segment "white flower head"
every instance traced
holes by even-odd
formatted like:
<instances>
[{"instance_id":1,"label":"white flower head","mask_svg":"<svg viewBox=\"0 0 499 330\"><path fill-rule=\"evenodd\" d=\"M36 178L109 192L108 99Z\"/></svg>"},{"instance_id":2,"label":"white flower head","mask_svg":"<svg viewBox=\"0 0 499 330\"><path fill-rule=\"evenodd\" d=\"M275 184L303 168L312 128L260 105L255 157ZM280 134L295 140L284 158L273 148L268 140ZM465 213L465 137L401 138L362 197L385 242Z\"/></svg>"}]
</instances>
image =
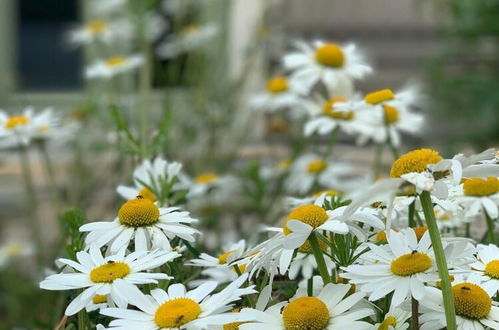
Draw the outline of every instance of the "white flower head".
<instances>
[{"instance_id":1,"label":"white flower head","mask_svg":"<svg viewBox=\"0 0 499 330\"><path fill-rule=\"evenodd\" d=\"M102 43L109 44L118 40L125 40L132 39L134 34L134 29L130 20L126 19L107 20L101 19L94 19L86 22L80 26L73 29L69 32L67 37L69 42L78 45L86 45L97 41Z\"/></svg>"},{"instance_id":2,"label":"white flower head","mask_svg":"<svg viewBox=\"0 0 499 330\"><path fill-rule=\"evenodd\" d=\"M157 48L157 53L160 57L168 59L176 57L184 53L190 52L202 46L212 39L218 34L219 28L217 24L213 23L208 23L203 25L191 24L186 26L177 34L171 37L163 43Z\"/></svg>"},{"instance_id":3,"label":"white flower head","mask_svg":"<svg viewBox=\"0 0 499 330\"><path fill-rule=\"evenodd\" d=\"M97 60L87 68L86 67L85 76L88 79L108 79L112 78L117 75L128 72L132 72L143 64L144 60L143 56L139 55L132 55L128 56L118 56L110 57L104 60Z\"/></svg>"}]
</instances>

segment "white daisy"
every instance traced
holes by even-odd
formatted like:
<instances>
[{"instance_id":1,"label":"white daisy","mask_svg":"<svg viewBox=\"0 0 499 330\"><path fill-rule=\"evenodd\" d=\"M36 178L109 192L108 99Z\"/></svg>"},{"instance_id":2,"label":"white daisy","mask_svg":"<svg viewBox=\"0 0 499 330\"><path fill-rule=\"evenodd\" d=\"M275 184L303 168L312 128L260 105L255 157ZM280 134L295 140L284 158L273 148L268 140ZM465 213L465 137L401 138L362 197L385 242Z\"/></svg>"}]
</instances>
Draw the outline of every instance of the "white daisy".
<instances>
[{"instance_id":1,"label":"white daisy","mask_svg":"<svg viewBox=\"0 0 499 330\"><path fill-rule=\"evenodd\" d=\"M499 247L490 243L489 245L478 245L478 251L476 259L470 266L473 272L481 275L481 285L484 290L491 296L495 296L499 288Z\"/></svg>"},{"instance_id":2,"label":"white daisy","mask_svg":"<svg viewBox=\"0 0 499 330\"><path fill-rule=\"evenodd\" d=\"M477 215L485 210L490 218L495 219L499 216L499 178L491 176L487 178L473 178L473 177L464 179L462 186L462 196L456 197L455 198L459 203L465 207L467 216L471 217ZM499 165L495 165L498 169L499 172Z\"/></svg>"},{"instance_id":3,"label":"white daisy","mask_svg":"<svg viewBox=\"0 0 499 330\"><path fill-rule=\"evenodd\" d=\"M317 155L311 154L305 154L296 159L291 166L290 174L289 175L285 182L285 186L288 191L292 193L305 194L309 192L315 186L319 185L324 188L329 189L337 189L341 190L343 182L342 177L351 175L351 166L345 163L331 161Z\"/></svg>"},{"instance_id":4,"label":"white daisy","mask_svg":"<svg viewBox=\"0 0 499 330\"><path fill-rule=\"evenodd\" d=\"M381 323L377 323L373 326L372 330L382 329L383 330L403 330L408 329L409 325L406 321L411 317L411 313L399 308L395 307L391 307L389 311L385 315L383 320Z\"/></svg>"},{"instance_id":5,"label":"white daisy","mask_svg":"<svg viewBox=\"0 0 499 330\"><path fill-rule=\"evenodd\" d=\"M20 115L10 115L3 111L0 111L0 146L7 148L15 147L21 145L26 145L30 142L36 131L35 124L37 115L32 107L27 107Z\"/></svg>"},{"instance_id":6,"label":"white daisy","mask_svg":"<svg viewBox=\"0 0 499 330\"><path fill-rule=\"evenodd\" d=\"M186 182L189 182L189 192L187 195L188 198L192 198L202 196L213 189L216 190L220 190L223 192L233 192L238 189L238 180L234 177L226 175L222 176L214 172L203 172L198 175L193 179L185 178Z\"/></svg>"},{"instance_id":7,"label":"white daisy","mask_svg":"<svg viewBox=\"0 0 499 330\"><path fill-rule=\"evenodd\" d=\"M465 281L461 278L454 280L452 286L456 316L457 329L468 330L499 329L499 309L481 285L479 278L470 275ZM445 314L441 290L434 287L425 287L425 299L421 300L420 304L422 315L420 316L421 330L429 330L442 329L446 327Z\"/></svg>"},{"instance_id":8,"label":"white daisy","mask_svg":"<svg viewBox=\"0 0 499 330\"><path fill-rule=\"evenodd\" d=\"M375 301L394 291L391 304L395 307L400 305L405 299L412 297L419 301L424 297L424 292L425 283L438 280L438 276L435 259L431 245L431 239L427 230L418 242L415 232L409 228L402 232L391 231L387 238L389 244L382 247L369 243L371 258L377 260L374 264L352 265L344 268L345 273L341 275L348 279L362 291L370 293L369 300ZM448 262L452 264L452 260L447 259Z\"/></svg>"},{"instance_id":9,"label":"white daisy","mask_svg":"<svg viewBox=\"0 0 499 330\"><path fill-rule=\"evenodd\" d=\"M176 57L184 53L190 52L200 47L216 36L219 30L218 25L214 23L209 23L204 25L192 24L186 26L177 34L171 37L157 48L157 53L160 57L168 59Z\"/></svg>"},{"instance_id":10,"label":"white daisy","mask_svg":"<svg viewBox=\"0 0 499 330\"><path fill-rule=\"evenodd\" d=\"M23 242L9 242L0 246L0 269L4 268L12 259L21 258L27 257L33 254L34 250L32 246Z\"/></svg>"},{"instance_id":11,"label":"white daisy","mask_svg":"<svg viewBox=\"0 0 499 330\"><path fill-rule=\"evenodd\" d=\"M121 185L117 187L117 192L124 198L128 200L136 198L136 196L140 195L151 200L152 202L156 202L160 196L163 201L167 196L164 195L168 192L187 188L187 183L182 180L183 177L178 175L182 168L182 164L175 162L169 162L159 157L158 157L151 161L146 159L133 171L134 187L124 186ZM164 191L166 187L170 191ZM177 182L173 182L174 178Z\"/></svg>"},{"instance_id":12,"label":"white daisy","mask_svg":"<svg viewBox=\"0 0 499 330\"><path fill-rule=\"evenodd\" d=\"M80 227L80 232L89 232L85 240L87 246L92 246L101 247L107 245L112 253L128 246L132 239L135 241L135 250L138 251L148 250L152 248L166 249L171 250L171 246L169 241L176 237L178 237L189 242L194 242L194 237L199 231L183 224L191 224L198 221L189 217L189 213L177 207L158 208L151 200L139 196L138 198L125 202L121 207L115 220L110 222L95 222L86 224Z\"/></svg>"},{"instance_id":13,"label":"white daisy","mask_svg":"<svg viewBox=\"0 0 499 330\"><path fill-rule=\"evenodd\" d=\"M113 308L100 310L102 314L116 318L116 320L111 321L109 329L138 330L171 329L205 329L234 322L248 321L252 320L243 313L227 313L231 308L231 303L240 300L242 296L254 293L253 286L239 288L247 280L247 275L243 275L218 293L210 295L217 288L217 283L210 281L204 283L197 288L189 291L181 284L171 284L167 291L160 289L151 290L151 295L144 295L140 290L121 281L117 284L121 291L128 299L130 304L136 306L139 310Z\"/></svg>"},{"instance_id":14,"label":"white daisy","mask_svg":"<svg viewBox=\"0 0 499 330\"><path fill-rule=\"evenodd\" d=\"M125 249L117 254L103 257L99 248L93 246L89 252L81 251L76 254L78 262L67 259L58 259L58 263L66 265L74 269L76 273L65 273L50 275L40 283L40 288L48 290L68 290L86 288L83 292L76 297L68 306L65 311L65 315L73 315L89 304L95 295L106 295L107 299L121 307L126 307L127 299L116 286L116 281L120 279L132 285L137 285L151 283L158 283L157 280L172 278L164 273L150 273L146 271L156 268L180 256L178 253L158 250L150 252L138 251L125 256Z\"/></svg>"},{"instance_id":15,"label":"white daisy","mask_svg":"<svg viewBox=\"0 0 499 330\"><path fill-rule=\"evenodd\" d=\"M144 61L143 55L132 55L130 56L118 56L110 57L104 60L98 60L91 64L86 68L85 75L86 79L109 79L119 74L133 71L142 65Z\"/></svg>"},{"instance_id":16,"label":"white daisy","mask_svg":"<svg viewBox=\"0 0 499 330\"><path fill-rule=\"evenodd\" d=\"M125 39L132 39L134 30L133 26L129 20L125 19L120 19L109 21L99 19L95 19L89 21L82 25L68 32L68 38L69 42L79 45L83 45L98 41L108 44L114 42L118 39L124 40Z\"/></svg>"},{"instance_id":17,"label":"white daisy","mask_svg":"<svg viewBox=\"0 0 499 330\"><path fill-rule=\"evenodd\" d=\"M360 320L366 317L373 314L373 310L366 308L355 308L363 299L364 294L359 292L352 294L345 298L350 289L350 285L330 283L323 288L317 296L303 296L294 298L288 303L280 303L272 306L263 311L252 309L244 309L240 312L247 314L257 321L246 323L239 325L240 330L253 330L270 329L274 330L283 329L327 329L336 330L349 328L356 329L371 329L371 324Z\"/></svg>"},{"instance_id":18,"label":"white daisy","mask_svg":"<svg viewBox=\"0 0 499 330\"><path fill-rule=\"evenodd\" d=\"M350 97L353 89L353 80L360 79L372 71L371 67L367 65L362 56L353 44L342 46L331 43L325 43L321 41L317 41L310 45L300 41L295 44L298 51L285 55L283 60L285 69L292 71L291 80L303 86L304 89L308 91L319 81L323 83L332 96Z\"/></svg>"}]
</instances>

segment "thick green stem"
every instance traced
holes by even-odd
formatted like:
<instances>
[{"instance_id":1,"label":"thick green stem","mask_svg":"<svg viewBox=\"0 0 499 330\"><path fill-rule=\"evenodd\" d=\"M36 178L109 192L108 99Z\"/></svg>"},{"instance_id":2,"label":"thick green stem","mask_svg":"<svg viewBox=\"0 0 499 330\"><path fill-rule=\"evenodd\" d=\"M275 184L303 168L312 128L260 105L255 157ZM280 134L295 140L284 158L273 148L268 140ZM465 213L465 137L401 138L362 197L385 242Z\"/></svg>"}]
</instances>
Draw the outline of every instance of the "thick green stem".
<instances>
[{"instance_id":1,"label":"thick green stem","mask_svg":"<svg viewBox=\"0 0 499 330\"><path fill-rule=\"evenodd\" d=\"M409 205L408 214L408 221L409 227L413 228L417 227L414 219L415 209L415 200Z\"/></svg>"},{"instance_id":2,"label":"thick green stem","mask_svg":"<svg viewBox=\"0 0 499 330\"><path fill-rule=\"evenodd\" d=\"M425 191L421 193L420 198L427 225L430 235L437 265L438 271L440 277L447 327L448 330L456 330L456 323L454 301L444 252L434 212L433 206L429 192Z\"/></svg>"},{"instance_id":3,"label":"thick green stem","mask_svg":"<svg viewBox=\"0 0 499 330\"><path fill-rule=\"evenodd\" d=\"M307 282L307 295L311 297L312 295L313 297L313 276L309 278Z\"/></svg>"},{"instance_id":4,"label":"thick green stem","mask_svg":"<svg viewBox=\"0 0 499 330\"><path fill-rule=\"evenodd\" d=\"M317 263L319 272L323 280L324 284L325 285L330 282L330 278L325 261L323 253L317 238L315 232L312 232L309 237L308 240L310 242L313 253Z\"/></svg>"},{"instance_id":5,"label":"thick green stem","mask_svg":"<svg viewBox=\"0 0 499 330\"><path fill-rule=\"evenodd\" d=\"M411 315L412 325L412 329L415 330L419 330L419 313L418 309L419 305L417 300L413 298L412 297L411 303L412 317Z\"/></svg>"},{"instance_id":6,"label":"thick green stem","mask_svg":"<svg viewBox=\"0 0 499 330\"><path fill-rule=\"evenodd\" d=\"M495 228L493 220L488 214L485 209L483 210L485 215L487 226L487 235L489 243L496 245L497 245L496 242L494 231Z\"/></svg>"}]
</instances>

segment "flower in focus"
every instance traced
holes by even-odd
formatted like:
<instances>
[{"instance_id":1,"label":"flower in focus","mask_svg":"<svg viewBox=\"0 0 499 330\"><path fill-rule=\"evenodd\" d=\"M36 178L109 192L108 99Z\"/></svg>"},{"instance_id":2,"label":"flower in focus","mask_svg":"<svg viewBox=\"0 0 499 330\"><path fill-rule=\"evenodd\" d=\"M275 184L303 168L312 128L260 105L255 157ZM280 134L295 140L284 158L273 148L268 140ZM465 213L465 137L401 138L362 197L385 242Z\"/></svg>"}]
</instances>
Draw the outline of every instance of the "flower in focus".
<instances>
[{"instance_id":1,"label":"flower in focus","mask_svg":"<svg viewBox=\"0 0 499 330\"><path fill-rule=\"evenodd\" d=\"M199 231L183 224L190 224L198 221L189 217L189 213L177 207L160 208L150 200L139 195L136 199L129 200L122 205L114 221L96 222L88 223L80 227L80 232L89 232L86 237L85 242L89 247L94 246L99 248L108 244L111 252L116 252L128 246L131 240L135 240L135 251L141 251L158 248L160 249L171 250L170 240L176 237L183 239L189 242L193 242L195 234L199 233Z\"/></svg>"},{"instance_id":2,"label":"flower in focus","mask_svg":"<svg viewBox=\"0 0 499 330\"><path fill-rule=\"evenodd\" d=\"M470 266L472 272L481 275L481 285L484 290L491 296L495 296L499 289L499 249L496 245L490 244L488 245L478 245L478 251L476 259Z\"/></svg>"},{"instance_id":3,"label":"flower in focus","mask_svg":"<svg viewBox=\"0 0 499 330\"><path fill-rule=\"evenodd\" d=\"M86 79L109 79L119 74L130 72L141 66L144 62L144 58L140 55L133 55L129 56L116 56L110 57L104 60L97 60L91 64L86 68L85 75Z\"/></svg>"},{"instance_id":4,"label":"flower in focus","mask_svg":"<svg viewBox=\"0 0 499 330\"><path fill-rule=\"evenodd\" d=\"M296 42L297 51L284 56L283 60L285 69L292 71L291 80L302 86L304 90L309 91L317 82L322 82L334 97L349 97L353 89L352 84L353 80L360 79L372 71L371 67L367 64L361 55L353 44L342 46L332 43L326 43L321 41L317 41L310 45L304 42Z\"/></svg>"},{"instance_id":5,"label":"flower in focus","mask_svg":"<svg viewBox=\"0 0 499 330\"><path fill-rule=\"evenodd\" d=\"M404 330L410 327L406 321L411 317L411 313L402 309L395 307L391 307L384 317L383 322L375 324L373 329L386 330Z\"/></svg>"},{"instance_id":6,"label":"flower in focus","mask_svg":"<svg viewBox=\"0 0 499 330\"><path fill-rule=\"evenodd\" d=\"M116 286L116 280L120 279L132 285L155 283L160 279L170 279L171 277L163 273L151 273L147 271L158 267L180 256L178 253L158 250L150 252L145 251L132 253L126 256L124 249L117 254L108 256L104 258L97 247L92 247L89 252L81 251L76 254L78 262L67 259L58 259L58 262L72 268L76 272L50 275L40 283L40 288L48 290L65 290L87 288L68 305L65 315L73 315L90 304L96 295L107 296L106 301L111 301L118 306L126 308L127 300ZM98 297L98 300L104 298Z\"/></svg>"},{"instance_id":7,"label":"flower in focus","mask_svg":"<svg viewBox=\"0 0 499 330\"><path fill-rule=\"evenodd\" d=\"M346 297L350 289L350 285L329 283L321 290L317 296L307 296L295 297L288 303L282 303L271 306L264 311L253 309L243 309L241 312L245 313L257 321L240 325L239 329L243 330L278 329L342 329L350 327L353 329L370 329L373 325L360 320L374 313L370 308L354 308L363 298L364 294L360 292L355 293Z\"/></svg>"},{"instance_id":8,"label":"flower in focus","mask_svg":"<svg viewBox=\"0 0 499 330\"><path fill-rule=\"evenodd\" d=\"M148 297L135 287L127 285L122 282L118 283L120 290L127 298L132 306L136 306L139 310L112 308L100 310L102 314L116 318L116 320L111 321L109 329L128 327L138 330L169 329L206 329L210 326L221 326L234 322L248 321L252 320L243 313L227 313L232 307L231 303L240 300L242 296L255 292L252 286L240 288L248 276L243 275L216 294L210 295L217 287L217 282L208 281L188 292L183 284L173 284L169 286L167 291L160 289L153 289Z\"/></svg>"}]
</instances>

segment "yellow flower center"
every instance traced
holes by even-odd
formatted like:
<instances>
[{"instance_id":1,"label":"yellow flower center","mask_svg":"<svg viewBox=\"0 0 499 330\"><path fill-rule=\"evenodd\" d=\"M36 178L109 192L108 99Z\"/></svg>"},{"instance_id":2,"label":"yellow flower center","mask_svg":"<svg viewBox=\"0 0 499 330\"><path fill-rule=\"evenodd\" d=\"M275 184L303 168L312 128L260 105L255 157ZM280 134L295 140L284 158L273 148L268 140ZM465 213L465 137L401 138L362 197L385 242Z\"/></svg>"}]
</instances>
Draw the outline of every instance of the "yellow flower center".
<instances>
[{"instance_id":1,"label":"yellow flower center","mask_svg":"<svg viewBox=\"0 0 499 330\"><path fill-rule=\"evenodd\" d=\"M172 300L168 301L163 304L156 310L154 318L155 323L161 328L178 328L185 324L194 320L198 317L201 312L201 306L193 300L189 298L177 298Z\"/></svg>"},{"instance_id":2,"label":"yellow flower center","mask_svg":"<svg viewBox=\"0 0 499 330\"><path fill-rule=\"evenodd\" d=\"M395 327L397 323L396 320L397 319L393 316L389 316L384 319L384 320L380 325L378 328L378 330L389 330L389 327Z\"/></svg>"},{"instance_id":3,"label":"yellow flower center","mask_svg":"<svg viewBox=\"0 0 499 330\"><path fill-rule=\"evenodd\" d=\"M12 129L16 127L21 125L24 126L28 123L29 120L30 119L25 116L11 116L5 123L5 128L10 129Z\"/></svg>"},{"instance_id":4,"label":"yellow flower center","mask_svg":"<svg viewBox=\"0 0 499 330\"><path fill-rule=\"evenodd\" d=\"M385 230L378 232L378 234L376 236L376 242L379 243L386 243L387 241L387 235Z\"/></svg>"},{"instance_id":5,"label":"yellow flower center","mask_svg":"<svg viewBox=\"0 0 499 330\"><path fill-rule=\"evenodd\" d=\"M92 282L97 283L112 283L116 279L123 278L130 273L130 268L127 263L121 262L117 262L109 261L109 262L98 267L92 270L89 275Z\"/></svg>"},{"instance_id":6,"label":"yellow flower center","mask_svg":"<svg viewBox=\"0 0 499 330\"><path fill-rule=\"evenodd\" d=\"M336 196L340 194L341 193L335 190L326 190L324 191L320 191L313 194L312 197L316 198L322 195L322 194L326 194L326 196Z\"/></svg>"},{"instance_id":7,"label":"yellow flower center","mask_svg":"<svg viewBox=\"0 0 499 330\"><path fill-rule=\"evenodd\" d=\"M153 224L157 222L160 214L158 207L154 205L152 201L141 196L138 196L138 198L125 202L121 207L118 212L118 217L121 224L133 227L137 227L148 226Z\"/></svg>"},{"instance_id":8,"label":"yellow flower center","mask_svg":"<svg viewBox=\"0 0 499 330\"><path fill-rule=\"evenodd\" d=\"M13 243L5 247L3 252L8 256L12 257L17 256L22 254L24 250L24 246L19 243Z\"/></svg>"},{"instance_id":9,"label":"yellow flower center","mask_svg":"<svg viewBox=\"0 0 499 330\"><path fill-rule=\"evenodd\" d=\"M229 251L224 253L219 256L218 259L219 264L226 264L227 262L228 257L236 251L237 250L231 250Z\"/></svg>"},{"instance_id":10,"label":"yellow flower center","mask_svg":"<svg viewBox=\"0 0 499 330\"><path fill-rule=\"evenodd\" d=\"M94 304L99 304L107 302L107 295L96 295L94 296L93 296L92 300Z\"/></svg>"},{"instance_id":11,"label":"yellow flower center","mask_svg":"<svg viewBox=\"0 0 499 330\"><path fill-rule=\"evenodd\" d=\"M280 161L279 161L276 166L278 169L283 170L288 170L292 163L292 160L290 159L285 159Z\"/></svg>"},{"instance_id":12,"label":"yellow flower center","mask_svg":"<svg viewBox=\"0 0 499 330\"><path fill-rule=\"evenodd\" d=\"M388 105L383 105L383 108L385 120L388 124L392 124L398 121L399 119L399 112L395 107Z\"/></svg>"},{"instance_id":13,"label":"yellow flower center","mask_svg":"<svg viewBox=\"0 0 499 330\"><path fill-rule=\"evenodd\" d=\"M354 117L354 112L350 111L334 111L333 107L335 103L340 102L346 102L346 99L341 97L337 97L339 98L334 98L330 99L324 104L323 109L323 114L330 117L335 119L346 120L352 120Z\"/></svg>"},{"instance_id":14,"label":"yellow flower center","mask_svg":"<svg viewBox=\"0 0 499 330\"><path fill-rule=\"evenodd\" d=\"M488 294L480 286L470 283L460 283L452 287L456 314L471 319L479 319L487 317L491 309L492 301Z\"/></svg>"},{"instance_id":15,"label":"yellow flower center","mask_svg":"<svg viewBox=\"0 0 499 330\"><path fill-rule=\"evenodd\" d=\"M415 251L414 252L402 255L393 261L390 266L391 271L396 275L401 276L409 276L413 275L417 273L423 272L430 268L432 264L431 258L426 254Z\"/></svg>"},{"instance_id":16,"label":"yellow flower center","mask_svg":"<svg viewBox=\"0 0 499 330\"><path fill-rule=\"evenodd\" d=\"M463 184L464 194L470 196L487 196L495 194L499 191L499 181L497 177L488 177L487 179L477 178L469 178L465 180Z\"/></svg>"},{"instance_id":17,"label":"yellow flower center","mask_svg":"<svg viewBox=\"0 0 499 330\"><path fill-rule=\"evenodd\" d=\"M114 56L116 57L111 57L106 60L106 64L110 67L115 67L123 65L126 61L126 58L121 56Z\"/></svg>"},{"instance_id":18,"label":"yellow flower center","mask_svg":"<svg viewBox=\"0 0 499 330\"><path fill-rule=\"evenodd\" d=\"M267 90L272 93L280 93L285 91L288 90L288 83L286 78L281 76L277 76L272 78L267 82Z\"/></svg>"},{"instance_id":19,"label":"yellow flower center","mask_svg":"<svg viewBox=\"0 0 499 330\"><path fill-rule=\"evenodd\" d=\"M284 325L287 330L301 330L305 329L310 330L318 330L323 329L328 325L330 318L329 311L326 305L319 299L315 297L300 297L288 304L284 309L282 315Z\"/></svg>"},{"instance_id":20,"label":"yellow flower center","mask_svg":"<svg viewBox=\"0 0 499 330\"><path fill-rule=\"evenodd\" d=\"M430 149L417 149L403 155L396 160L393 164L390 173L390 177L397 178L404 174L415 172L420 173L424 171L429 164L434 164L440 162L442 158L437 151Z\"/></svg>"},{"instance_id":21,"label":"yellow flower center","mask_svg":"<svg viewBox=\"0 0 499 330\"><path fill-rule=\"evenodd\" d=\"M339 67L343 66L344 62L344 54L341 48L337 45L332 43L328 43L316 49L315 54L315 58L318 63L325 66L330 67Z\"/></svg>"},{"instance_id":22,"label":"yellow flower center","mask_svg":"<svg viewBox=\"0 0 499 330\"><path fill-rule=\"evenodd\" d=\"M421 239L428 229L427 227L415 227L413 229L416 235L418 241L422 240Z\"/></svg>"},{"instance_id":23,"label":"yellow flower center","mask_svg":"<svg viewBox=\"0 0 499 330\"><path fill-rule=\"evenodd\" d=\"M373 104L371 105L379 104L379 103L394 99L395 95L391 89L385 89L377 91L366 94L364 101L368 104Z\"/></svg>"},{"instance_id":24,"label":"yellow flower center","mask_svg":"<svg viewBox=\"0 0 499 330\"><path fill-rule=\"evenodd\" d=\"M218 178L218 176L213 172L207 172L199 175L195 178L195 181L198 183L211 183L217 180Z\"/></svg>"},{"instance_id":25,"label":"yellow flower center","mask_svg":"<svg viewBox=\"0 0 499 330\"><path fill-rule=\"evenodd\" d=\"M186 36L191 36L196 34L200 31L200 27L199 24L193 23L188 25L187 25L181 30L181 34L185 35Z\"/></svg>"},{"instance_id":26,"label":"yellow flower center","mask_svg":"<svg viewBox=\"0 0 499 330\"><path fill-rule=\"evenodd\" d=\"M315 160L310 162L307 166L307 171L312 174L317 174L321 172L326 169L328 165L326 161L322 159L317 159Z\"/></svg>"},{"instance_id":27,"label":"yellow flower center","mask_svg":"<svg viewBox=\"0 0 499 330\"><path fill-rule=\"evenodd\" d=\"M286 225L289 220L298 220L304 223L308 224L314 228L316 228L323 224L328 218L326 211L322 207L315 205L304 205L296 208L287 216L286 222L283 228L284 235L288 235L293 232ZM310 243L307 241L299 247L298 251L305 253L309 252L311 249ZM323 249L327 249L327 244L321 241L320 239L319 243Z\"/></svg>"},{"instance_id":28,"label":"yellow flower center","mask_svg":"<svg viewBox=\"0 0 499 330\"><path fill-rule=\"evenodd\" d=\"M499 260L493 260L486 264L484 273L489 276L496 279L499 279Z\"/></svg>"},{"instance_id":29,"label":"yellow flower center","mask_svg":"<svg viewBox=\"0 0 499 330\"><path fill-rule=\"evenodd\" d=\"M151 190L146 187L144 187L139 193L140 196L144 197L144 198L149 200L154 203L155 201L156 203L157 199L155 195Z\"/></svg>"},{"instance_id":30,"label":"yellow flower center","mask_svg":"<svg viewBox=\"0 0 499 330\"><path fill-rule=\"evenodd\" d=\"M105 30L106 26L107 25L105 21L101 20L92 20L87 23L86 27L91 33L95 35L101 33Z\"/></svg>"}]
</instances>

